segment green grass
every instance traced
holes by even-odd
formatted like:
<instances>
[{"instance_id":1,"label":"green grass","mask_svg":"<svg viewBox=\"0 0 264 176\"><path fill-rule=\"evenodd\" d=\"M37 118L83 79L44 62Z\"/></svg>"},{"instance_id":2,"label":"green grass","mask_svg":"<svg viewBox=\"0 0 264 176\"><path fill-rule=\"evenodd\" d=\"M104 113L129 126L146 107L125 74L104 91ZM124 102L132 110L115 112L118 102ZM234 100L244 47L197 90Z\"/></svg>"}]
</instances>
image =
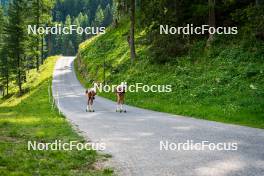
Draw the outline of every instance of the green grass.
<instances>
[{"instance_id":1,"label":"green grass","mask_svg":"<svg viewBox=\"0 0 264 176\"><path fill-rule=\"evenodd\" d=\"M260 128L264 128L264 44L249 37L242 41L240 36L233 37L229 36L216 37L213 47L209 50L205 50L206 40L200 40L193 43L191 47L190 52L183 56L169 59L169 63L159 64L152 59L152 47L146 43L147 38L145 30L137 29L136 36L137 60L134 65L131 65L129 58L130 57L128 45L126 38L129 28L129 22L125 20L120 24L118 28L111 28L103 35L97 36L84 42L80 46L78 58L75 62L75 70L77 70L77 77L87 88L93 80L103 81L103 64L105 59L106 71L106 81L110 84L117 84L123 81L127 81L129 85L138 82L150 85L155 84L171 84L173 87L173 91L169 93L127 93L126 103L148 109L195 117L209 120ZM112 93L100 93L100 95L114 100L116 96ZM159 57L166 57L162 55Z\"/></svg>"},{"instance_id":2,"label":"green grass","mask_svg":"<svg viewBox=\"0 0 264 176\"><path fill-rule=\"evenodd\" d=\"M39 74L35 70L31 70L28 75L28 82L22 87L29 91L19 98L15 92L17 88L12 88L12 96L1 100L0 105L0 176L8 175L92 175L96 176L101 175L112 175L112 171L108 169L98 168L96 167L96 163L100 161L101 162L106 159L104 155L100 155L95 151L91 150L53 151L49 150L43 151L35 151L27 149L28 141L45 142L53 142L56 140L61 140L62 142L77 141L84 143L85 139L76 133L71 126L61 114L60 116L56 109L52 109L49 101L48 88L51 84L53 70L57 57L49 57L41 67Z\"/></svg>"}]
</instances>

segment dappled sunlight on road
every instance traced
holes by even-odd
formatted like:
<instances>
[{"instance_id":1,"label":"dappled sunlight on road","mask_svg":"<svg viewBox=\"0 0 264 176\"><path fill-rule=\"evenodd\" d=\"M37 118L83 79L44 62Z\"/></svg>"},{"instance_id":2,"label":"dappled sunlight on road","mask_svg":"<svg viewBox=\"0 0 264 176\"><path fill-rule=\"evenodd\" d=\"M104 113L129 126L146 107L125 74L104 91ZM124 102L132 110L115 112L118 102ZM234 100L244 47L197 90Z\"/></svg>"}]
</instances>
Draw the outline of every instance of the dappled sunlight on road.
<instances>
[{"instance_id":1,"label":"dappled sunlight on road","mask_svg":"<svg viewBox=\"0 0 264 176\"><path fill-rule=\"evenodd\" d=\"M264 135L263 130L231 125L210 121L191 118L148 110L143 109L130 106L125 106L128 113L123 113L115 112L116 102L111 101L101 97L96 96L94 103L95 112L85 112L87 100L84 94L85 90L80 84L73 71L59 69L68 66L73 66L74 57L68 57L59 59L54 73L53 88L55 99L60 101L59 106L60 110L67 118L71 122L86 136L92 141L96 142L100 141L106 143L106 148L105 152L110 153L113 157L114 166L120 168L122 175L170 175L215 176L225 176L234 174L241 175L246 175L249 173L260 173L264 168L260 153L263 143L262 139ZM238 150L223 151L223 150L216 151L206 148L203 150L190 150L182 151L167 149L169 150L160 150L160 141L167 141L170 143L185 143L187 140L199 143L203 141L207 141L214 144L223 143L238 143ZM248 167L252 162L256 165Z\"/></svg>"},{"instance_id":2,"label":"dappled sunlight on road","mask_svg":"<svg viewBox=\"0 0 264 176\"><path fill-rule=\"evenodd\" d=\"M225 160L223 160L211 162L208 164L204 163L205 166L200 167L196 169L196 171L197 175L202 176L222 176L229 175L233 173L235 173L235 171L243 170L243 168L247 165L239 159L229 158Z\"/></svg>"},{"instance_id":3,"label":"dappled sunlight on road","mask_svg":"<svg viewBox=\"0 0 264 176\"><path fill-rule=\"evenodd\" d=\"M172 127L172 129L179 130L187 131L190 130L195 130L195 127L193 126L174 126L176 127Z\"/></svg>"}]
</instances>

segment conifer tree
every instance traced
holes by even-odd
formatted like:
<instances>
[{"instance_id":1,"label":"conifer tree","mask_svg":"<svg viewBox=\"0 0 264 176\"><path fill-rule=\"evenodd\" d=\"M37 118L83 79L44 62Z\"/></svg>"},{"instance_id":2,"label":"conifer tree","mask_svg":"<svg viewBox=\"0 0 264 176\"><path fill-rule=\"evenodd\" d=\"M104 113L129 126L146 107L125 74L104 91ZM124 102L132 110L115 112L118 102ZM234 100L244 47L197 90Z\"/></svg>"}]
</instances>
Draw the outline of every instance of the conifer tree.
<instances>
[{"instance_id":1,"label":"conifer tree","mask_svg":"<svg viewBox=\"0 0 264 176\"><path fill-rule=\"evenodd\" d=\"M112 13L111 9L112 11L110 4L108 4L104 10L104 15L103 26L109 26L107 25L111 24L112 20L113 15L112 17Z\"/></svg>"},{"instance_id":2,"label":"conifer tree","mask_svg":"<svg viewBox=\"0 0 264 176\"><path fill-rule=\"evenodd\" d=\"M30 24L32 25L36 25L36 28L43 27L47 26L46 25L51 23L51 11L54 6L54 0L32 0L31 9L29 16L31 18L30 20ZM45 36L44 34L42 35L36 34L38 35L32 35L33 37L34 47L36 52L35 53L36 67L38 71L39 69L39 65L43 63L44 55L45 50L44 52L45 39L44 41Z\"/></svg>"},{"instance_id":3,"label":"conifer tree","mask_svg":"<svg viewBox=\"0 0 264 176\"><path fill-rule=\"evenodd\" d=\"M77 33L77 31L75 31L75 33L73 35L72 39L75 53L77 52L79 44L82 42L82 35ZM80 27L80 23L78 17L74 19L73 24L74 25L76 25L76 28Z\"/></svg>"},{"instance_id":4,"label":"conifer tree","mask_svg":"<svg viewBox=\"0 0 264 176\"><path fill-rule=\"evenodd\" d=\"M73 52L71 51L70 50L74 47L71 47L69 46L71 38L71 35L69 34L63 34L63 47L64 45L63 50L63 54L68 55L70 55L68 54ZM65 21L65 25L64 26L69 28L71 24L71 18L68 14ZM69 30L68 32L70 32Z\"/></svg>"},{"instance_id":5,"label":"conifer tree","mask_svg":"<svg viewBox=\"0 0 264 176\"><path fill-rule=\"evenodd\" d=\"M0 5L0 24L3 24L1 25L0 26L0 51L2 47L1 47L3 43L3 26L4 22L3 11L1 4Z\"/></svg>"},{"instance_id":6,"label":"conifer tree","mask_svg":"<svg viewBox=\"0 0 264 176\"><path fill-rule=\"evenodd\" d=\"M27 5L25 0L14 0L10 3L8 11L8 23L5 27L5 31L7 36L6 45L6 50L8 51L10 60L10 65L12 65L16 78L16 82L18 86L20 96L22 93L22 85L25 80L26 80L25 65L25 56L26 36L27 36L26 32L26 28L25 19L26 19L25 10L26 5Z\"/></svg>"},{"instance_id":7,"label":"conifer tree","mask_svg":"<svg viewBox=\"0 0 264 176\"><path fill-rule=\"evenodd\" d=\"M6 49L6 45L2 45L2 47L0 51L0 85L3 92L2 92L4 97L5 94L5 92L7 96L9 92L10 73L10 65L8 55L9 54L5 51L9 51Z\"/></svg>"},{"instance_id":8,"label":"conifer tree","mask_svg":"<svg viewBox=\"0 0 264 176\"><path fill-rule=\"evenodd\" d=\"M3 41L4 41L3 29L4 19L3 14L3 10L0 4L0 24L3 24L1 25L0 26L0 88L3 94L4 97L5 93L5 88L6 86L7 93L8 95L8 84L6 84L6 78L8 65L6 61L7 61L7 58L5 54L4 53L4 45Z\"/></svg>"},{"instance_id":9,"label":"conifer tree","mask_svg":"<svg viewBox=\"0 0 264 176\"><path fill-rule=\"evenodd\" d=\"M135 32L135 0L130 0L130 33L129 37L130 53L132 64L134 61L136 56L135 47L134 34L135 36L134 32L135 34L134 30Z\"/></svg>"},{"instance_id":10,"label":"conifer tree","mask_svg":"<svg viewBox=\"0 0 264 176\"><path fill-rule=\"evenodd\" d=\"M41 5L42 7L42 1L40 0L33 0L32 3L32 16L31 14L32 19L31 23L36 26L37 30L41 25L41 16L42 10ZM41 36L37 34L33 34L34 48L35 52L36 66L37 70L39 70L40 60L40 46Z\"/></svg>"},{"instance_id":11,"label":"conifer tree","mask_svg":"<svg viewBox=\"0 0 264 176\"><path fill-rule=\"evenodd\" d=\"M99 27L100 26L102 25L104 18L104 13L100 5L99 5L97 9L95 14L94 25Z\"/></svg>"}]
</instances>

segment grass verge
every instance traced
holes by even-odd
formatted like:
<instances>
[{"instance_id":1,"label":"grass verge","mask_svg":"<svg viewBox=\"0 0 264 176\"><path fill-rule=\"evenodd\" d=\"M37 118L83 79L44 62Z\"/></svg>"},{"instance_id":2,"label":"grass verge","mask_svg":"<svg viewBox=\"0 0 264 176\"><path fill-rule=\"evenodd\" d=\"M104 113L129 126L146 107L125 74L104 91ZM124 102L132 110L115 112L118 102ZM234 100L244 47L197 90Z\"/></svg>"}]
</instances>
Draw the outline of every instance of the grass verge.
<instances>
[{"instance_id":1,"label":"grass verge","mask_svg":"<svg viewBox=\"0 0 264 176\"><path fill-rule=\"evenodd\" d=\"M90 175L96 176L103 175L112 175L112 171L109 169L99 169L95 167L96 162L105 159L105 157L100 155L95 151L91 150L85 150L79 151L75 150L69 151L58 150L56 151L48 150L38 151L28 150L28 141L33 141L45 143L52 142L56 140L60 140L64 142L76 141L84 143L85 139L76 133L64 117L60 115L56 109L52 109L48 92L48 88L51 84L53 69L56 61L58 57L49 57L41 67L39 73L34 70L31 70L28 75L28 81L23 87L29 91L20 97L17 97L15 93L10 97L5 99L2 99L0 103L0 176L8 175ZM12 91L16 91L13 87Z\"/></svg>"},{"instance_id":2,"label":"grass verge","mask_svg":"<svg viewBox=\"0 0 264 176\"><path fill-rule=\"evenodd\" d=\"M105 67L105 76L107 84L118 84L122 81L128 82L128 84L141 83L151 85L172 85L172 92L168 93L153 93L149 92L127 93L126 103L132 105L148 109L182 115L191 116L198 118L259 128L264 128L264 56L263 51L264 43L251 37L245 38L241 42L241 36L237 36L230 39L229 36L217 36L210 50L205 51L206 40L200 40L193 43L188 53L180 57L173 58L169 58L165 64L156 63L153 57L151 47L147 42L148 38L144 29L137 28L136 37L137 61L131 66L128 43L126 39L129 29L129 21L123 20L117 28L109 28L105 34L94 37L81 44L79 49L78 58L75 62L75 69L80 82L87 87L95 80L103 82L104 72ZM114 100L116 96L112 93L101 93L100 95ZM167 56L160 55L159 58Z\"/></svg>"}]
</instances>

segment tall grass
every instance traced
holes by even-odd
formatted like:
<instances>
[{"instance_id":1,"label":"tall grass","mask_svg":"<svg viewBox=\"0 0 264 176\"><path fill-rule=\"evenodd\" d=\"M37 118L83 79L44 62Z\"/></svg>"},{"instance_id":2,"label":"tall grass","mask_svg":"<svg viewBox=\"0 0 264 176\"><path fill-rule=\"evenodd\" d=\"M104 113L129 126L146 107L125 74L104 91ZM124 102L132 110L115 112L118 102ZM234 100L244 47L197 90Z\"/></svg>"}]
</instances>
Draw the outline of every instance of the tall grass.
<instances>
[{"instance_id":1,"label":"tall grass","mask_svg":"<svg viewBox=\"0 0 264 176\"><path fill-rule=\"evenodd\" d=\"M104 159L104 157L98 155L94 150L85 150L79 151L75 150L69 151L58 150L60 151L44 150L28 150L28 141L34 141L44 143L53 142L56 140L60 140L63 142L78 141L84 143L85 139L77 134L63 116L59 115L56 109L51 108L51 97L49 97L48 89L51 84L52 76L54 65L58 57L51 57L46 60L44 65L40 67L40 72L36 72L35 70L31 70L28 75L28 82L24 85L24 89L28 88L28 92L19 97L13 92L13 96L6 99L1 100L0 105L0 176L19 175L111 175L111 170L105 169L98 169L95 167L95 163L100 160ZM15 92L15 87L11 90Z\"/></svg>"},{"instance_id":2,"label":"tall grass","mask_svg":"<svg viewBox=\"0 0 264 176\"><path fill-rule=\"evenodd\" d=\"M189 116L216 121L243 125L260 128L264 128L264 55L263 50L264 46L263 42L247 38L242 42L239 36L230 38L221 36L217 36L211 48L205 50L206 40L201 39L193 43L187 53L181 57L169 58L165 64L159 64L152 56L152 46L146 43L147 38L145 30L139 29L136 33L137 60L132 66L129 57L129 50L126 38L129 28L127 21L123 21L118 28L109 28L106 34L92 38L81 44L78 57L75 64L78 76L82 83L87 86L94 80L103 81L104 67L106 75L106 82L110 84L117 84L124 80L130 84L138 82L150 85L155 84L172 85L173 91L169 93L153 93L149 92L127 93L126 103L140 107L154 110ZM99 95L115 100L114 93L102 93ZM166 57L161 54L160 57Z\"/></svg>"}]
</instances>

